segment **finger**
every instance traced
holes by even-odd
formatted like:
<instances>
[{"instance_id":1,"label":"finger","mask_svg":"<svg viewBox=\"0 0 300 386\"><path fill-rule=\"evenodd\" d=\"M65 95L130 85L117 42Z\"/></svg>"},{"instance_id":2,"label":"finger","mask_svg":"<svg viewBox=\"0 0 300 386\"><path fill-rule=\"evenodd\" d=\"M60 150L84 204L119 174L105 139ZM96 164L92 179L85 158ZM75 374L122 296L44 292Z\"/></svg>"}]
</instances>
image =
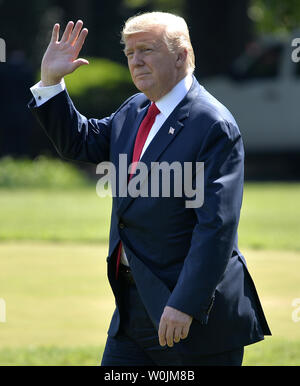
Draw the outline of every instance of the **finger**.
<instances>
[{"instance_id":1,"label":"finger","mask_svg":"<svg viewBox=\"0 0 300 386\"><path fill-rule=\"evenodd\" d=\"M62 43L67 42L70 37L70 35L74 25L74 22L73 21L69 21L67 25L60 41Z\"/></svg>"},{"instance_id":2,"label":"finger","mask_svg":"<svg viewBox=\"0 0 300 386\"><path fill-rule=\"evenodd\" d=\"M185 325L182 329L181 335L181 339L186 339L188 335L189 331L189 325Z\"/></svg>"},{"instance_id":3,"label":"finger","mask_svg":"<svg viewBox=\"0 0 300 386\"><path fill-rule=\"evenodd\" d=\"M56 23L53 28L52 33L51 39L51 43L56 43L58 41L59 35L60 25L57 23Z\"/></svg>"},{"instance_id":4,"label":"finger","mask_svg":"<svg viewBox=\"0 0 300 386\"><path fill-rule=\"evenodd\" d=\"M166 344L166 330L167 326L165 322L162 320L161 319L159 326L158 337L159 335L159 343L161 346L165 346Z\"/></svg>"},{"instance_id":5,"label":"finger","mask_svg":"<svg viewBox=\"0 0 300 386\"><path fill-rule=\"evenodd\" d=\"M168 347L173 347L174 343L174 327L169 325L167 326L166 335L166 339Z\"/></svg>"},{"instance_id":6,"label":"finger","mask_svg":"<svg viewBox=\"0 0 300 386\"><path fill-rule=\"evenodd\" d=\"M76 23L74 28L71 34L69 40L69 42L72 46L76 41L77 39L81 29L83 25L83 24L82 20L78 20Z\"/></svg>"},{"instance_id":7,"label":"finger","mask_svg":"<svg viewBox=\"0 0 300 386\"><path fill-rule=\"evenodd\" d=\"M180 327L176 327L174 331L174 342L177 343L180 341L182 333L182 328Z\"/></svg>"},{"instance_id":8,"label":"finger","mask_svg":"<svg viewBox=\"0 0 300 386\"><path fill-rule=\"evenodd\" d=\"M80 33L78 39L77 38L75 45L74 43L74 47L76 54L77 57L78 55L81 50L85 40L88 34L88 31L85 27Z\"/></svg>"}]
</instances>

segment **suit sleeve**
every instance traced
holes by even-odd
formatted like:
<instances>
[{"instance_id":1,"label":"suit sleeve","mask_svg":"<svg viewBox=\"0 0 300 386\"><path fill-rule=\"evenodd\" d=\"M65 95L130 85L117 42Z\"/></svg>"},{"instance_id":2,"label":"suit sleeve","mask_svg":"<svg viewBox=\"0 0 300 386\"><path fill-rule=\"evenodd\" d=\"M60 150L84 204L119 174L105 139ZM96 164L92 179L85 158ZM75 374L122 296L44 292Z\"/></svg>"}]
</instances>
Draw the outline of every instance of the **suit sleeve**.
<instances>
[{"instance_id":1,"label":"suit sleeve","mask_svg":"<svg viewBox=\"0 0 300 386\"><path fill-rule=\"evenodd\" d=\"M66 90L65 90L47 101L39 107L37 107L34 99L31 100L28 106L44 130L58 152L62 157L67 159L92 163L97 163L109 160L109 149L111 124L114 114L109 117L100 120L96 119L88 119L77 111Z\"/></svg>"},{"instance_id":2,"label":"suit sleeve","mask_svg":"<svg viewBox=\"0 0 300 386\"><path fill-rule=\"evenodd\" d=\"M233 247L237 232L243 191L244 163L244 151L241 136L237 127L231 123L221 121L213 124L209 131L198 155L198 162L204 162L204 202L202 206L194 209L197 220L193 233L190 248L176 285L168 301L167 305L175 308L192 316L203 324L208 322L209 311L213 307L214 293L226 269L229 260L232 254Z\"/></svg>"}]
</instances>

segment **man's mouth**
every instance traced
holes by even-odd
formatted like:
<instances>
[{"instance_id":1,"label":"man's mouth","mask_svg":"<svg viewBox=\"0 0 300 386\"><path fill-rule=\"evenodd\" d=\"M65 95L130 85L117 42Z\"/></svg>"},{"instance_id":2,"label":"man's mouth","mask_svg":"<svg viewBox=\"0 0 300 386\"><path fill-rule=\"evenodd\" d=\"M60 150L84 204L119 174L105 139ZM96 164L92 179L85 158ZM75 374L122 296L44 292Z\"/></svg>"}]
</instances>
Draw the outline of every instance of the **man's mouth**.
<instances>
[{"instance_id":1,"label":"man's mouth","mask_svg":"<svg viewBox=\"0 0 300 386\"><path fill-rule=\"evenodd\" d=\"M135 79L136 78L144 76L149 75L149 73L141 73L143 74L139 74L135 75Z\"/></svg>"}]
</instances>

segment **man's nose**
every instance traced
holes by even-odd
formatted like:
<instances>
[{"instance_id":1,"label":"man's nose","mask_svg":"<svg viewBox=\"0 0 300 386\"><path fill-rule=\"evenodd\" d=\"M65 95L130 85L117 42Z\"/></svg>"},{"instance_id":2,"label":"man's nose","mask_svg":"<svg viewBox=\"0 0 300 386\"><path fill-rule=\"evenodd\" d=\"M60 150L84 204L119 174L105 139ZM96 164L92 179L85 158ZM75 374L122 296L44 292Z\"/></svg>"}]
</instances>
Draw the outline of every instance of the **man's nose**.
<instances>
[{"instance_id":1,"label":"man's nose","mask_svg":"<svg viewBox=\"0 0 300 386\"><path fill-rule=\"evenodd\" d=\"M131 60L131 65L136 66L144 65L143 64L144 62L143 61L142 54L138 52L135 52L132 57Z\"/></svg>"}]
</instances>

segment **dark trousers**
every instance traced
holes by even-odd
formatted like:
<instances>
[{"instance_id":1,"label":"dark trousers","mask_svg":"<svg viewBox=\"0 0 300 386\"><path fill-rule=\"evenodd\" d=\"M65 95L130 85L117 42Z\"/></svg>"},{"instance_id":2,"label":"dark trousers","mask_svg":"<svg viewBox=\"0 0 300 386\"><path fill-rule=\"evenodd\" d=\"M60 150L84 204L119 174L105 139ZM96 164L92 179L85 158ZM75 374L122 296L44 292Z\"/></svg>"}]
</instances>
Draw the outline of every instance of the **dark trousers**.
<instances>
[{"instance_id":1,"label":"dark trousers","mask_svg":"<svg viewBox=\"0 0 300 386\"><path fill-rule=\"evenodd\" d=\"M123 287L124 287L122 303L122 313L121 327L118 333L115 337L108 337L102 359L101 366L241 366L243 358L244 347L234 350L207 356L181 355L176 348L176 342L172 348L167 346L163 347L159 346L158 334L152 323L142 302L135 285L131 285L121 278Z\"/></svg>"}]
</instances>

